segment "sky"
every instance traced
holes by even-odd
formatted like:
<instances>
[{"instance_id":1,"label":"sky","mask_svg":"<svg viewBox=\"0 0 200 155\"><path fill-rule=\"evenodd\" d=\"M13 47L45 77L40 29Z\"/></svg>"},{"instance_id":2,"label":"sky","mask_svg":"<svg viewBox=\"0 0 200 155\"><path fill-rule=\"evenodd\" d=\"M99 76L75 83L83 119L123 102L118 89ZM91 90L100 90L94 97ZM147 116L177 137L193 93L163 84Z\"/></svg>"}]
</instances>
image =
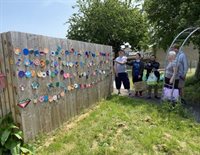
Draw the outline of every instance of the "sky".
<instances>
[{"instance_id":1,"label":"sky","mask_svg":"<svg viewBox=\"0 0 200 155\"><path fill-rule=\"evenodd\" d=\"M69 25L66 25L65 23L73 13L77 12L77 10L71 8L76 4L76 0L0 0L0 33L10 31L18 31L23 32L43 35L53 37L61 38L65 38L67 31Z\"/></svg>"}]
</instances>

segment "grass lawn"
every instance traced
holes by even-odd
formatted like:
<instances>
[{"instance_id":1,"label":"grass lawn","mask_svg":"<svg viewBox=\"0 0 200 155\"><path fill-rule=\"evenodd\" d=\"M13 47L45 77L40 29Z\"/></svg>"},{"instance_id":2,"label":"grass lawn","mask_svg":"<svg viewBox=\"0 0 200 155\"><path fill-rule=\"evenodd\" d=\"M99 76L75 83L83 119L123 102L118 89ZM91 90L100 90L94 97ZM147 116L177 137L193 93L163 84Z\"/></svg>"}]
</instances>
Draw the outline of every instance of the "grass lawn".
<instances>
[{"instance_id":1,"label":"grass lawn","mask_svg":"<svg viewBox=\"0 0 200 155\"><path fill-rule=\"evenodd\" d=\"M195 68L192 68L194 69L188 71L187 76L187 77L184 90L184 95L187 101L192 104L200 105L200 81L195 78L194 76L195 72Z\"/></svg>"},{"instance_id":2,"label":"grass lawn","mask_svg":"<svg viewBox=\"0 0 200 155\"><path fill-rule=\"evenodd\" d=\"M66 124L50 134L39 138L35 143L37 150L36 154L47 155L51 154L60 155L105 155L103 154L112 155L121 155L144 154L181 154L179 155L188 154L200 154L200 124L195 123L192 118L188 115L186 111L179 106L173 108L167 104L159 105L148 103L139 99L131 99L131 98L113 95L107 100L100 102L96 108L74 120L71 124Z\"/></svg>"},{"instance_id":3,"label":"grass lawn","mask_svg":"<svg viewBox=\"0 0 200 155\"><path fill-rule=\"evenodd\" d=\"M192 76L190 78L189 76L187 80L186 81L184 91L184 95L186 99L189 103L196 104L200 105L200 81L194 78L196 77Z\"/></svg>"}]
</instances>

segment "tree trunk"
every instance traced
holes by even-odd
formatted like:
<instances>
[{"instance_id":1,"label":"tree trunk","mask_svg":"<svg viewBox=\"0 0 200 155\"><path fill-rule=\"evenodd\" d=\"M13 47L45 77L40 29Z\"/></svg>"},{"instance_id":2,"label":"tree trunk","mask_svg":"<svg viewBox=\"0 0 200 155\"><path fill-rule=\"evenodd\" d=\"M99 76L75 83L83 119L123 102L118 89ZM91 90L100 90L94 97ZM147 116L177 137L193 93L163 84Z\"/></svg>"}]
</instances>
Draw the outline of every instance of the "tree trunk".
<instances>
[{"instance_id":1,"label":"tree trunk","mask_svg":"<svg viewBox=\"0 0 200 155\"><path fill-rule=\"evenodd\" d=\"M195 75L195 76L199 81L200 79L200 47L199 49L199 59L196 70Z\"/></svg>"}]
</instances>

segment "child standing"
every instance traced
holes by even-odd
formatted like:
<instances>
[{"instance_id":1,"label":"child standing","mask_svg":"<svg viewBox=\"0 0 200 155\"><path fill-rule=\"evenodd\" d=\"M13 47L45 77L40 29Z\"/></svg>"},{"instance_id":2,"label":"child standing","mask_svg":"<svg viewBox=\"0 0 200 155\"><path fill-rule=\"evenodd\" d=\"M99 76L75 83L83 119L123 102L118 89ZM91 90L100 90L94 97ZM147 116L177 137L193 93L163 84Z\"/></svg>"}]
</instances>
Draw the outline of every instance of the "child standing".
<instances>
[{"instance_id":1,"label":"child standing","mask_svg":"<svg viewBox=\"0 0 200 155\"><path fill-rule=\"evenodd\" d=\"M142 96L143 87L142 80L144 68L144 64L141 60L141 55L142 54L138 53L136 55L136 60L129 62L127 62L127 65L132 66L132 79L135 89L135 96Z\"/></svg>"}]
</instances>

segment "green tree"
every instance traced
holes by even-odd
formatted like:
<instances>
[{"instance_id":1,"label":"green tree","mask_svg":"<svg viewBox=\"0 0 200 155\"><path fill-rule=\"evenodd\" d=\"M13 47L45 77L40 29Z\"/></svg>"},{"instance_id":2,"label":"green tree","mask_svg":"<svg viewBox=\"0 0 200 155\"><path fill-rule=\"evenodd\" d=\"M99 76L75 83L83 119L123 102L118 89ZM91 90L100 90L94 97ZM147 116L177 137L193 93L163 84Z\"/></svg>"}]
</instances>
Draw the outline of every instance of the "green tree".
<instances>
[{"instance_id":1,"label":"green tree","mask_svg":"<svg viewBox=\"0 0 200 155\"><path fill-rule=\"evenodd\" d=\"M151 29L152 40L151 41L160 47L166 50L169 46L175 36L181 31L186 28L191 27L199 27L200 25L200 4L199 0L145 0L144 7L144 9L147 14L148 21L150 25ZM195 46L199 49L199 61L200 59L200 33L196 33L191 39L191 40ZM198 79L200 79L200 60L195 74Z\"/></svg>"},{"instance_id":2,"label":"green tree","mask_svg":"<svg viewBox=\"0 0 200 155\"><path fill-rule=\"evenodd\" d=\"M111 45L115 51L119 49L121 44L124 42L128 42L134 47L139 49L143 48L147 48L148 36L147 26L145 17L138 8L134 8L132 5L132 0L121 1L119 0L78 0L76 6L74 6L78 8L78 13L72 15L70 19L66 22L69 23L69 28L67 32L67 38L72 39L83 41L98 43L102 44Z\"/></svg>"}]
</instances>

